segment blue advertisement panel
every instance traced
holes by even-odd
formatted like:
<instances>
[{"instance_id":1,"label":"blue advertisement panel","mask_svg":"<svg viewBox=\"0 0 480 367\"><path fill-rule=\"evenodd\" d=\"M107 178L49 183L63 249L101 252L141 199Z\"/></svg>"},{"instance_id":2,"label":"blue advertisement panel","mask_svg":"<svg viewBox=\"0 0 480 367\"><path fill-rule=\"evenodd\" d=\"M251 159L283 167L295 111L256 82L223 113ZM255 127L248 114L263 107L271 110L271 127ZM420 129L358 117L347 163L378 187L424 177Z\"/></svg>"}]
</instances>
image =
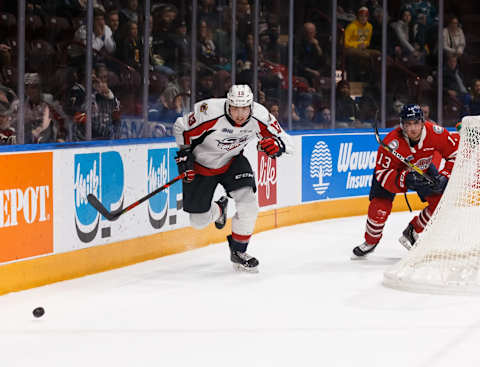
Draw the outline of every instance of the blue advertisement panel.
<instances>
[{"instance_id":1,"label":"blue advertisement panel","mask_svg":"<svg viewBox=\"0 0 480 367\"><path fill-rule=\"evenodd\" d=\"M302 202L368 195L372 181L372 174L375 167L378 145L373 133L368 133L363 135L353 134L309 135L302 137Z\"/></svg>"},{"instance_id":2,"label":"blue advertisement panel","mask_svg":"<svg viewBox=\"0 0 480 367\"><path fill-rule=\"evenodd\" d=\"M124 168L123 161L119 153L114 151L109 152L97 153L76 154L74 157L74 194L75 216L75 223L77 235L80 240L85 243L91 242L97 235L100 227L100 220L107 222L87 201L87 195L92 194L99 198L104 206L110 211L122 209L123 205L124 183ZM107 225L102 227L101 232L102 238L111 237L109 221Z\"/></svg>"},{"instance_id":3,"label":"blue advertisement panel","mask_svg":"<svg viewBox=\"0 0 480 367\"><path fill-rule=\"evenodd\" d=\"M177 223L177 212L182 209L182 182L178 182L150 198L148 202L148 215L151 226L156 229L162 229L166 224L173 225ZM163 148L159 149L148 149L148 173L147 178L148 192L152 192L178 175L178 169L174 159L176 154L177 148Z\"/></svg>"}]
</instances>

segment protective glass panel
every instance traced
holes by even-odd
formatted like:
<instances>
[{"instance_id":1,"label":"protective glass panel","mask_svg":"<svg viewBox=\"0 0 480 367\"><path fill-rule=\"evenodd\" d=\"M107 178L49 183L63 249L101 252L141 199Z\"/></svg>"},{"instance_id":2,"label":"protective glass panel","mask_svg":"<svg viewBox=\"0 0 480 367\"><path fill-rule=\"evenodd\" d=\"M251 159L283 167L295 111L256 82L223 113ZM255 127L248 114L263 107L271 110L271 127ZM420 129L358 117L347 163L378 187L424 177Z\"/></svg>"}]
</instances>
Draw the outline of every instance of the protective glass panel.
<instances>
[{"instance_id":1,"label":"protective glass panel","mask_svg":"<svg viewBox=\"0 0 480 367\"><path fill-rule=\"evenodd\" d=\"M8 145L17 143L16 134L16 121L18 100L17 95L17 8L16 2L2 2L0 9L0 78L0 145Z\"/></svg>"}]
</instances>

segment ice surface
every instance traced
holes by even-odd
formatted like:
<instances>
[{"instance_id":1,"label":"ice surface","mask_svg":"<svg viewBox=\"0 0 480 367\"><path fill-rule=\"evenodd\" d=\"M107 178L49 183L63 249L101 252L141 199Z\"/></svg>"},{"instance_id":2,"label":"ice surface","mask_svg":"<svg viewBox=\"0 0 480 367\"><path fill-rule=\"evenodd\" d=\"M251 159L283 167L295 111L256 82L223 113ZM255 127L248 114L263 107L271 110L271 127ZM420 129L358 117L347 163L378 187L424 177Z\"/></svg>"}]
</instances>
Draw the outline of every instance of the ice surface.
<instances>
[{"instance_id":1,"label":"ice surface","mask_svg":"<svg viewBox=\"0 0 480 367\"><path fill-rule=\"evenodd\" d=\"M383 271L407 251L396 241L412 214L393 214L386 226L384 239L367 261L350 261L352 248L362 242L365 217L353 217L298 225L258 234L253 237L249 252L260 260L260 272L256 274L233 273L225 243L112 271L0 297L0 367L19 366L51 367L60 366L210 366L330 366L380 366L385 367L480 366L480 355L477 351L480 338L480 297L429 295L397 291L382 286ZM42 318L34 319L32 309L42 305L46 312Z\"/></svg>"}]
</instances>

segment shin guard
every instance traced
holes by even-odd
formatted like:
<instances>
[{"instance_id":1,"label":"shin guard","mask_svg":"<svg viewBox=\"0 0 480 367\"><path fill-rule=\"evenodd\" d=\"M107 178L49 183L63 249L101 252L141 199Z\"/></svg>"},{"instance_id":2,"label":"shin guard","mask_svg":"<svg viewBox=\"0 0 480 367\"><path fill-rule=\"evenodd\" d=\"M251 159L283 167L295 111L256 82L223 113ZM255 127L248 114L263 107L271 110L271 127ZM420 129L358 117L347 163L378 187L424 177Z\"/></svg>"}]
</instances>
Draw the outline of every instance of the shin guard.
<instances>
[{"instance_id":1,"label":"shin guard","mask_svg":"<svg viewBox=\"0 0 480 367\"><path fill-rule=\"evenodd\" d=\"M391 212L392 206L392 201L388 199L382 198L373 198L370 203L368 211L368 216L366 224L365 237L365 241L369 244L377 244L380 240L382 236L384 227L387 220Z\"/></svg>"}]
</instances>

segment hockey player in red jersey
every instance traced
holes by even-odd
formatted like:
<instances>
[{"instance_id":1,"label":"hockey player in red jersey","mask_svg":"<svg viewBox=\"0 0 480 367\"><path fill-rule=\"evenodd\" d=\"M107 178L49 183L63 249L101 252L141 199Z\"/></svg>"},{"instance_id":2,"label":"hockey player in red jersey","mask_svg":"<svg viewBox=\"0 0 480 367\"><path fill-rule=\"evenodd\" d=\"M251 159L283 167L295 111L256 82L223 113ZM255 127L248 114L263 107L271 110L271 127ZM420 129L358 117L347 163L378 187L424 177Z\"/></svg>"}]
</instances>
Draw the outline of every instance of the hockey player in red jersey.
<instances>
[{"instance_id":1,"label":"hockey player in red jersey","mask_svg":"<svg viewBox=\"0 0 480 367\"><path fill-rule=\"evenodd\" d=\"M174 125L174 135L179 149L176 160L180 173L186 173L183 184L183 201L184 211L188 211L191 225L199 230L213 221L218 229L225 227L228 201L227 196L222 196L217 202L211 202L218 183L223 186L228 196L234 200L236 205L236 212L232 219L232 233L227 238L234 267L239 270L256 271L259 260L245 253L257 219L258 207L255 178L250 164L243 154L244 149L249 142L259 139L257 147L271 157L278 157L285 153L290 153L292 149L288 136L283 130L273 115L263 106L253 101L253 93L248 85L232 85L226 98L206 99L195 104L194 112L177 119Z\"/></svg>"},{"instance_id":2,"label":"hockey player in red jersey","mask_svg":"<svg viewBox=\"0 0 480 367\"><path fill-rule=\"evenodd\" d=\"M378 148L376 167L374 173L369 197L370 201L363 244L352 249L355 255L361 257L373 252L381 238L385 224L391 212L393 199L397 193L403 193L410 189L416 191L422 201L429 203L421 212L410 221L399 240L402 245L409 249L415 244L418 234L422 232L434 211L448 182L454 163L459 142L446 130L440 126L424 120L423 113L419 106L410 104L403 107L400 118L400 126L389 133L383 141L390 148L427 174L432 180L428 181L424 176L414 171L381 146ZM440 173L431 161L435 152L439 153L446 162Z\"/></svg>"}]
</instances>

